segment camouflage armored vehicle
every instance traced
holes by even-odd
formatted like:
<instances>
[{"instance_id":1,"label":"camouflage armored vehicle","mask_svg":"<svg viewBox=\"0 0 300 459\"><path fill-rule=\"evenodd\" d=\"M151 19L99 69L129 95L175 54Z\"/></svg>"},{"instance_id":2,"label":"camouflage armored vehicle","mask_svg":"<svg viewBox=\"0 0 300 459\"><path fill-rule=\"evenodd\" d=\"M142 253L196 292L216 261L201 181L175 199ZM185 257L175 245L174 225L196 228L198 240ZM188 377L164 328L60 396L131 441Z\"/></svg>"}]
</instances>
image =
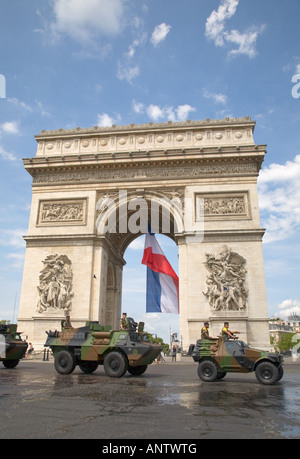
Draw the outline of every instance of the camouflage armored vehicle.
<instances>
[{"instance_id":1,"label":"camouflage armored vehicle","mask_svg":"<svg viewBox=\"0 0 300 459\"><path fill-rule=\"evenodd\" d=\"M250 348L247 344L239 340L224 340L222 337L217 339L202 339L198 340L192 354L194 361L198 362L198 375L200 379L207 382L210 382L224 378L227 372L246 373L254 371L257 379L260 383L270 385L275 383L281 379L283 375L283 367L282 369L283 357L281 354L264 351Z\"/></svg>"},{"instance_id":2,"label":"camouflage armored vehicle","mask_svg":"<svg viewBox=\"0 0 300 459\"><path fill-rule=\"evenodd\" d=\"M28 345L25 341L22 340L19 332L17 332L17 324L6 325L0 324L0 361L2 361L4 366L9 369L14 368L18 365L19 361L23 358L26 352Z\"/></svg>"},{"instance_id":3,"label":"camouflage armored vehicle","mask_svg":"<svg viewBox=\"0 0 300 459\"><path fill-rule=\"evenodd\" d=\"M64 329L60 332L46 332L48 337L44 346L50 347L54 355L54 364L57 372L64 375L72 373L77 364L84 373L91 373L96 370L99 364L103 364L104 369L108 376L115 377L122 377L127 371L133 375L142 375L146 370L148 365L152 363L161 352L161 346L150 341L150 337L144 330L144 322L138 324L128 317L130 325L130 330L109 330L110 327L102 326L97 322L87 322L85 327Z\"/></svg>"}]
</instances>

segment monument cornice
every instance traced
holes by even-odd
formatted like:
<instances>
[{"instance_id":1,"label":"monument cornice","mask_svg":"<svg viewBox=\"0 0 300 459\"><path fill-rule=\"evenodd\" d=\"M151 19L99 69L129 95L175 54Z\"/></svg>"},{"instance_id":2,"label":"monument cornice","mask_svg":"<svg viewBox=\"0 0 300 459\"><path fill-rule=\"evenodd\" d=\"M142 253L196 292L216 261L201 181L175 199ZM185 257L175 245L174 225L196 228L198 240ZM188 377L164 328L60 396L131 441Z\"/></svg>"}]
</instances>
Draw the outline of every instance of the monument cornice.
<instances>
[{"instance_id":1,"label":"monument cornice","mask_svg":"<svg viewBox=\"0 0 300 459\"><path fill-rule=\"evenodd\" d=\"M105 164L75 164L71 165L61 164L32 167L26 167L27 171L33 176L33 185L45 184L58 185L65 183L89 183L97 181L101 181L101 183L114 182L126 182L137 181L141 182L155 180L186 180L191 178L226 177L257 177L262 163L262 158L255 157L223 158L186 160L182 161L166 161L162 160L154 162L125 163Z\"/></svg>"},{"instance_id":2,"label":"monument cornice","mask_svg":"<svg viewBox=\"0 0 300 459\"><path fill-rule=\"evenodd\" d=\"M67 130L60 129L55 131L47 131L43 130L40 134L35 136L37 147L36 157L53 157L58 155L66 157L76 154L81 155L99 154L104 159L106 154L140 154L140 152L162 152L174 150L178 152L194 149L198 150L209 147L219 148L232 146L241 146L246 145L255 147L253 136L255 124L249 117L232 119L178 122L152 123L142 125L114 126L101 128L97 126L86 129L79 128Z\"/></svg>"},{"instance_id":3,"label":"monument cornice","mask_svg":"<svg viewBox=\"0 0 300 459\"><path fill-rule=\"evenodd\" d=\"M246 242L253 241L261 241L264 235L266 230L263 228L256 228L252 229L241 229L219 230L214 231L212 230L204 230L204 242L232 242L241 241L239 242L248 241Z\"/></svg>"},{"instance_id":4,"label":"monument cornice","mask_svg":"<svg viewBox=\"0 0 300 459\"><path fill-rule=\"evenodd\" d=\"M264 156L266 152L266 145L240 145L238 146L202 147L203 148L186 148L182 149L178 148L155 150L149 150L109 152L100 154L94 153L75 154L48 156L38 156L31 158L24 158L23 161L26 168L39 165L48 166L58 164L70 165L76 163L80 165L91 163L103 165L113 163L127 161L142 161L146 159L149 161L178 159L182 161L189 159L199 159L220 157L225 158L230 156L234 157L247 156Z\"/></svg>"},{"instance_id":5,"label":"monument cornice","mask_svg":"<svg viewBox=\"0 0 300 459\"><path fill-rule=\"evenodd\" d=\"M100 235L95 233L90 234L65 234L55 235L51 234L37 235L26 235L22 237L26 242L26 246L31 248L36 247L46 247L53 246L57 247L76 246L92 246L105 247L109 246L111 251L114 253L115 260L121 263L123 267L126 263L122 256L116 252L116 248L112 244L110 240L109 234Z\"/></svg>"},{"instance_id":6,"label":"monument cornice","mask_svg":"<svg viewBox=\"0 0 300 459\"><path fill-rule=\"evenodd\" d=\"M96 126L88 128L62 129L45 131L47 130L41 130L40 134L35 136L36 140L71 137L77 136L81 136L85 137L93 135L105 135L115 133L120 133L129 132L133 133L138 132L149 132L181 130L192 130L196 128L212 129L223 128L227 126L233 127L250 127L253 131L257 122L251 120L249 116L242 118L208 119L202 120L189 120L182 122L176 122L170 121L162 123L156 123L150 122L147 124L136 124L132 123L128 125L115 125L104 127Z\"/></svg>"},{"instance_id":7,"label":"monument cornice","mask_svg":"<svg viewBox=\"0 0 300 459\"><path fill-rule=\"evenodd\" d=\"M209 148L198 149L149 151L108 153L104 155L94 154L77 155L27 158L23 160L25 169L32 175L34 184L45 183L80 182L88 182L101 179L101 181L118 180L117 181L165 178L184 178L190 175L200 177L241 175L252 176L257 176L261 167L266 151L266 145L246 146L237 147Z\"/></svg>"}]
</instances>

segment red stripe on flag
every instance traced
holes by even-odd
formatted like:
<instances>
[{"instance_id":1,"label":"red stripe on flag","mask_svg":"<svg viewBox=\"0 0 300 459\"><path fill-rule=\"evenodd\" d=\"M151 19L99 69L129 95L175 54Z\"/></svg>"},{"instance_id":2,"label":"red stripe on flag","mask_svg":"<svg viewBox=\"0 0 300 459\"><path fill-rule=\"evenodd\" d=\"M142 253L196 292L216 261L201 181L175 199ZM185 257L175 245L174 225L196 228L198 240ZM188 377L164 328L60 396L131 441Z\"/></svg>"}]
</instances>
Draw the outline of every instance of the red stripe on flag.
<instances>
[{"instance_id":1,"label":"red stripe on flag","mask_svg":"<svg viewBox=\"0 0 300 459\"><path fill-rule=\"evenodd\" d=\"M142 258L142 264L144 264L154 271L165 274L171 276L174 280L178 282L178 277L177 275L164 255L158 254L153 254L151 247L149 247L144 250L143 260Z\"/></svg>"}]
</instances>

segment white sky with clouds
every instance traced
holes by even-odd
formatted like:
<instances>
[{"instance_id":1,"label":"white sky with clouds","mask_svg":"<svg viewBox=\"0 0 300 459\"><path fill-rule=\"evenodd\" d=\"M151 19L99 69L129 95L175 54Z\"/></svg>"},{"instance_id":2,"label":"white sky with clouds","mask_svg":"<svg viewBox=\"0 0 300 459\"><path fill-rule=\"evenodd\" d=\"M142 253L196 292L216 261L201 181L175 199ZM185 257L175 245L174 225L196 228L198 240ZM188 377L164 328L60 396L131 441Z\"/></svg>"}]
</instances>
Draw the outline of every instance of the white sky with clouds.
<instances>
[{"instance_id":1,"label":"white sky with clouds","mask_svg":"<svg viewBox=\"0 0 300 459\"><path fill-rule=\"evenodd\" d=\"M34 156L36 151L35 135L44 130L121 124L193 120L248 116L257 121L255 140L257 144L267 144L268 151L259 180L259 190L262 226L267 228L264 243L265 266L269 314L282 316L291 311L300 312L299 276L300 179L300 89L296 75L300 73L299 0L185 0L29 0L0 0L0 74L5 77L6 90L4 99L0 85L0 172L1 176L0 253L0 284L1 290L0 319L12 319L16 296L16 318L20 293L25 245L22 239L27 230L31 198L31 179L22 166L22 158ZM141 242L135 242L135 247L128 248L125 255L128 263L124 273L123 309L135 316L137 297L143 309L145 302L145 270L139 266L142 255ZM178 327L178 317L152 317L146 324L159 330ZM162 246L178 273L177 249L170 239L162 238Z\"/></svg>"}]
</instances>

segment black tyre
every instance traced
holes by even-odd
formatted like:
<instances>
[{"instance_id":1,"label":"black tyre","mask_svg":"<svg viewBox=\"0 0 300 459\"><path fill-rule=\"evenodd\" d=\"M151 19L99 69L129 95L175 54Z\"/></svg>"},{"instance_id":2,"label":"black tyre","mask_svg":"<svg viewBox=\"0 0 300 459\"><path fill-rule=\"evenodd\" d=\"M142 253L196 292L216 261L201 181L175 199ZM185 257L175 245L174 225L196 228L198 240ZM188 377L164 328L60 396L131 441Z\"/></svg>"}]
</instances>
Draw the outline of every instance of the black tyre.
<instances>
[{"instance_id":1,"label":"black tyre","mask_svg":"<svg viewBox=\"0 0 300 459\"><path fill-rule=\"evenodd\" d=\"M263 362L259 364L258 363L257 369L256 367L255 373L257 380L261 383L267 385L271 385L278 381L280 377L278 368L271 362Z\"/></svg>"},{"instance_id":2,"label":"black tyre","mask_svg":"<svg viewBox=\"0 0 300 459\"><path fill-rule=\"evenodd\" d=\"M205 361L200 362L198 366L198 375L201 380L207 382L212 382L216 380L218 376L219 373L217 365L212 361L208 360L203 360Z\"/></svg>"},{"instance_id":3,"label":"black tyre","mask_svg":"<svg viewBox=\"0 0 300 459\"><path fill-rule=\"evenodd\" d=\"M107 375L111 377L121 378L126 372L128 367L128 365L127 360L123 354L119 352L115 351L113 351L106 355L104 359L104 369Z\"/></svg>"},{"instance_id":4,"label":"black tyre","mask_svg":"<svg viewBox=\"0 0 300 459\"><path fill-rule=\"evenodd\" d=\"M56 371L61 374L66 375L72 373L74 370L76 365L75 360L73 354L68 351L60 351L55 357L54 364Z\"/></svg>"},{"instance_id":5,"label":"black tyre","mask_svg":"<svg viewBox=\"0 0 300 459\"><path fill-rule=\"evenodd\" d=\"M81 370L83 372L87 374L93 373L98 367L98 362L91 361L87 361L85 362L83 361L79 363L79 367Z\"/></svg>"},{"instance_id":6,"label":"black tyre","mask_svg":"<svg viewBox=\"0 0 300 459\"><path fill-rule=\"evenodd\" d=\"M3 363L4 366L9 369L13 369L14 368L18 365L19 361L20 360L4 360Z\"/></svg>"},{"instance_id":7,"label":"black tyre","mask_svg":"<svg viewBox=\"0 0 300 459\"><path fill-rule=\"evenodd\" d=\"M218 372L217 377L218 381L219 380L223 379L226 375L228 373L224 372Z\"/></svg>"},{"instance_id":8,"label":"black tyre","mask_svg":"<svg viewBox=\"0 0 300 459\"><path fill-rule=\"evenodd\" d=\"M142 375L147 369L147 365L144 365L133 367L129 365L128 367L128 371L131 375L136 376Z\"/></svg>"},{"instance_id":9,"label":"black tyre","mask_svg":"<svg viewBox=\"0 0 300 459\"><path fill-rule=\"evenodd\" d=\"M276 381L280 381L282 378L284 374L284 371L282 366L280 365L278 368L278 380Z\"/></svg>"}]
</instances>

